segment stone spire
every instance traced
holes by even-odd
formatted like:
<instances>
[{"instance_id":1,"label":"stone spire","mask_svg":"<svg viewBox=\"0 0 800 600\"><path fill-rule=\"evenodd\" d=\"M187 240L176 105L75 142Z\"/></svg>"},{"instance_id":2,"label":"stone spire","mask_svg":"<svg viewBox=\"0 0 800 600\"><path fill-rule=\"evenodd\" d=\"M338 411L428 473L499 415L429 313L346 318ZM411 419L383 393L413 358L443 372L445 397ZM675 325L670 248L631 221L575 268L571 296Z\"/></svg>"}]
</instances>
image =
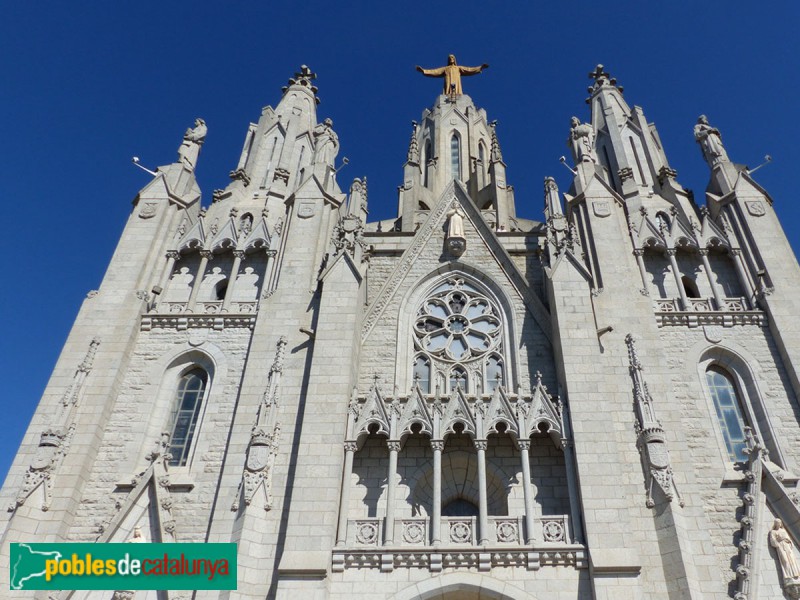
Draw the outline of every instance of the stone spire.
<instances>
[{"instance_id":1,"label":"stone spire","mask_svg":"<svg viewBox=\"0 0 800 600\"><path fill-rule=\"evenodd\" d=\"M432 109L424 111L421 122L412 124L412 134L404 170L404 183L399 189L399 213L403 231L413 231L440 200L445 191L454 180L464 187L491 226L499 230L510 230L514 228L515 212L512 187L507 186L505 168L496 130L496 122L489 122L484 110L476 107L470 97L464 94L448 95L439 95Z\"/></svg>"}]
</instances>

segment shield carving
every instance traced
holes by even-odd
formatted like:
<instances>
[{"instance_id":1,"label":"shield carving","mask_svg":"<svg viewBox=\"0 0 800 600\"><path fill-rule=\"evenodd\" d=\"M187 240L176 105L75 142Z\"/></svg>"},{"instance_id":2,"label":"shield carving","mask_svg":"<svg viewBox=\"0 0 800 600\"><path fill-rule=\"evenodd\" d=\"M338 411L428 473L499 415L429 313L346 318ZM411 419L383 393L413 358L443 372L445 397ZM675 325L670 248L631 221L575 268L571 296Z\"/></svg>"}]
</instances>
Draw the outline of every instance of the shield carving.
<instances>
[{"instance_id":1,"label":"shield carving","mask_svg":"<svg viewBox=\"0 0 800 600\"><path fill-rule=\"evenodd\" d=\"M651 466L658 469L666 469L669 465L669 458L666 446L663 442L651 442L647 444L648 456Z\"/></svg>"},{"instance_id":2,"label":"shield carving","mask_svg":"<svg viewBox=\"0 0 800 600\"><path fill-rule=\"evenodd\" d=\"M157 209L157 203L153 202L146 202L139 213L139 217L143 219L147 219L151 218L156 215Z\"/></svg>"},{"instance_id":3,"label":"shield carving","mask_svg":"<svg viewBox=\"0 0 800 600\"><path fill-rule=\"evenodd\" d=\"M749 213L754 216L759 217L764 215L766 211L763 201L747 201L746 204Z\"/></svg>"},{"instance_id":4,"label":"shield carving","mask_svg":"<svg viewBox=\"0 0 800 600\"><path fill-rule=\"evenodd\" d=\"M611 210L610 203L607 201L596 201L592 203L594 213L597 217L604 218L610 216Z\"/></svg>"},{"instance_id":5,"label":"shield carving","mask_svg":"<svg viewBox=\"0 0 800 600\"><path fill-rule=\"evenodd\" d=\"M269 446L251 446L248 452L247 462L246 465L247 469L253 472L261 471L267 467L269 458L270 450Z\"/></svg>"},{"instance_id":6,"label":"shield carving","mask_svg":"<svg viewBox=\"0 0 800 600\"><path fill-rule=\"evenodd\" d=\"M315 213L315 206L313 202L301 202L298 208L297 213L299 217L304 219L312 217Z\"/></svg>"}]
</instances>

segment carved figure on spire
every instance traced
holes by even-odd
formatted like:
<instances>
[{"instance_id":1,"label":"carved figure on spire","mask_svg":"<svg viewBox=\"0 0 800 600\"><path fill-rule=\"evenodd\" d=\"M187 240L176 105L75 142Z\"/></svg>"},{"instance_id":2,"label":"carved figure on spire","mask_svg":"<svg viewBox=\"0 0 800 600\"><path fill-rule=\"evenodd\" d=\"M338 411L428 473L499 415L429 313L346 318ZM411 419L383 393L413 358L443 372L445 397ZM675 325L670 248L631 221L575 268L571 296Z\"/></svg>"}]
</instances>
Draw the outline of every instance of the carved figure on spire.
<instances>
[{"instance_id":1,"label":"carved figure on spire","mask_svg":"<svg viewBox=\"0 0 800 600\"><path fill-rule=\"evenodd\" d=\"M595 133L593 126L587 123L581 123L579 119L573 116L571 119L571 127L568 145L572 151L573 157L575 164L582 162L597 162L597 159L594 145Z\"/></svg>"},{"instance_id":2,"label":"carved figure on spire","mask_svg":"<svg viewBox=\"0 0 800 600\"><path fill-rule=\"evenodd\" d=\"M485 63L476 67L469 67L457 65L455 56L451 53L448 58L448 63L446 66L432 69L425 69L418 65L416 66L416 70L429 77L439 77L444 78L443 94L447 95L462 95L461 76L469 76L479 74L490 66Z\"/></svg>"},{"instance_id":3,"label":"carved figure on spire","mask_svg":"<svg viewBox=\"0 0 800 600\"><path fill-rule=\"evenodd\" d=\"M330 118L326 118L323 123L319 124L315 127L313 132L315 140L315 163L322 163L334 168L334 162L339 150L339 143L337 134L332 129L333 123Z\"/></svg>"},{"instance_id":4,"label":"carved figure on spire","mask_svg":"<svg viewBox=\"0 0 800 600\"><path fill-rule=\"evenodd\" d=\"M200 151L200 147L203 145L207 132L207 128L204 120L198 117L195 122L195 127L187 129L183 137L183 140L178 150L178 161L184 165L190 171L194 171Z\"/></svg>"},{"instance_id":5,"label":"carved figure on spire","mask_svg":"<svg viewBox=\"0 0 800 600\"><path fill-rule=\"evenodd\" d=\"M694 136L696 140L700 145L706 161L711 167L721 162L726 162L729 160L721 139L721 135L718 129L711 126L710 125L706 116L702 114L698 119L697 123L694 128Z\"/></svg>"}]
</instances>

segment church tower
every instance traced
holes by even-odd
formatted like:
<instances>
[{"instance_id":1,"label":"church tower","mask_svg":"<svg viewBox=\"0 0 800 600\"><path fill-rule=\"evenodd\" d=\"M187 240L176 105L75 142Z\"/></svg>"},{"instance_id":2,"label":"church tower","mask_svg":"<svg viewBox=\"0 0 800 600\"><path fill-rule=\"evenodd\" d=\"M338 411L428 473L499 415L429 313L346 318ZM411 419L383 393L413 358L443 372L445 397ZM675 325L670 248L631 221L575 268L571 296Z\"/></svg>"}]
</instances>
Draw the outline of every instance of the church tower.
<instances>
[{"instance_id":1,"label":"church tower","mask_svg":"<svg viewBox=\"0 0 800 600\"><path fill-rule=\"evenodd\" d=\"M9 544L16 542L126 542L139 530L148 542L235 542L238 547L238 590L194 592L195 599L496 598L737 600L799 597L800 339L796 333L800 271L767 195L744 166L731 162L720 133L702 116L693 131L711 175L703 205L679 183L654 126L601 65L591 73L588 119L573 117L567 141L573 160L571 186L562 194L551 176L544 179L542 219L518 217L495 122L463 92L461 78L489 68L460 66L452 55L444 67L418 71L445 80L442 92L412 127L395 218L369 223L367 179L337 183L338 137L329 118L319 121L314 73L304 66L289 80L276 107L266 107L248 129L229 184L203 208L195 176L207 127L201 118L186 133L175 163L160 167L139 194L102 284L84 303L2 490L0 586L8 586ZM189 597L185 591L52 592L59 599L165 600Z\"/></svg>"}]
</instances>

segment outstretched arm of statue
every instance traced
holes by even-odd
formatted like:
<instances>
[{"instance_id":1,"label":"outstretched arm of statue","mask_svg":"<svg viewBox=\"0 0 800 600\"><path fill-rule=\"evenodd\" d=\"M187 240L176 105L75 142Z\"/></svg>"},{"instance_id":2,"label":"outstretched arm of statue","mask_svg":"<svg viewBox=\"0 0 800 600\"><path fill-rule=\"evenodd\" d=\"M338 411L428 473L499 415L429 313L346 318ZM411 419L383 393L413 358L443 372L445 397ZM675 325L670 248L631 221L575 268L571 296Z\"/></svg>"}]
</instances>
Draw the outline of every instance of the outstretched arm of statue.
<instances>
[{"instance_id":1,"label":"outstretched arm of statue","mask_svg":"<svg viewBox=\"0 0 800 600\"><path fill-rule=\"evenodd\" d=\"M459 66L460 74L466 76L478 74L483 70L489 68L489 64L484 64L479 66L473 67Z\"/></svg>"},{"instance_id":2,"label":"outstretched arm of statue","mask_svg":"<svg viewBox=\"0 0 800 600\"><path fill-rule=\"evenodd\" d=\"M423 75L431 77L441 77L445 74L445 69L444 67L429 69L422 68L421 66L417 65L415 69L423 74Z\"/></svg>"}]
</instances>

